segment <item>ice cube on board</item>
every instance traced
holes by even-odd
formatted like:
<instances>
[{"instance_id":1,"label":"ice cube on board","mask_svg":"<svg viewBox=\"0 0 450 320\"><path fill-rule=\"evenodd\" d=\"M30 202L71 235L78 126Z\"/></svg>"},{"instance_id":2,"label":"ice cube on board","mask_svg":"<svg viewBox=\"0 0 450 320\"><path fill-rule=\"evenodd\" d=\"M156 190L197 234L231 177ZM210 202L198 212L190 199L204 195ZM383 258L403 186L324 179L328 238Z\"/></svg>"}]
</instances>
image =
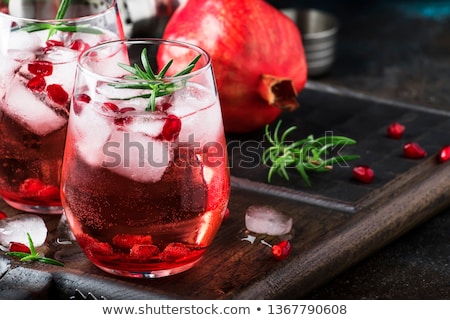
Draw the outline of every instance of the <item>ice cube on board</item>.
<instances>
[{"instance_id":1,"label":"ice cube on board","mask_svg":"<svg viewBox=\"0 0 450 320\"><path fill-rule=\"evenodd\" d=\"M4 111L11 117L22 124L28 129L37 135L44 136L66 125L67 119L60 115L56 114L52 108L48 106L31 92L20 79L18 75L11 81L9 90L6 95L5 100Z\"/></svg>"},{"instance_id":2,"label":"ice cube on board","mask_svg":"<svg viewBox=\"0 0 450 320\"><path fill-rule=\"evenodd\" d=\"M33 243L36 247L41 246L45 242L47 235L47 228L43 220L40 216L32 214L27 214L20 214L0 220L0 245L6 248L8 247L10 242L19 242L28 246L29 243L27 233L29 233L32 239Z\"/></svg>"},{"instance_id":3,"label":"ice cube on board","mask_svg":"<svg viewBox=\"0 0 450 320\"><path fill-rule=\"evenodd\" d=\"M291 217L281 212L270 206L266 206L252 205L246 210L245 217L245 225L248 230L255 233L276 236L286 235L291 232L293 221Z\"/></svg>"}]
</instances>

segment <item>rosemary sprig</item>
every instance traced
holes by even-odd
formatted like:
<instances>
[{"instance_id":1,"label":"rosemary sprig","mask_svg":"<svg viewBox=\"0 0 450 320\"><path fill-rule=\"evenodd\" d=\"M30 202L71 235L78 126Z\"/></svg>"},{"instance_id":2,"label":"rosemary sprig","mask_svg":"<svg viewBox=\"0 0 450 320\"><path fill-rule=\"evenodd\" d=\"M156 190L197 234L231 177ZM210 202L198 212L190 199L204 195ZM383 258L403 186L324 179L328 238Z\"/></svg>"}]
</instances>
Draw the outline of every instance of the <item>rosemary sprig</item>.
<instances>
[{"instance_id":1,"label":"rosemary sprig","mask_svg":"<svg viewBox=\"0 0 450 320\"><path fill-rule=\"evenodd\" d=\"M48 29L49 31L47 38L48 41L54 33L58 31L65 32L78 32L94 34L102 34L102 31L91 27L80 25L68 25L61 23L56 24L44 23L35 23L29 24L20 29L27 32L34 32ZM71 0L62 0L59 7L54 20L62 20L65 16L70 5Z\"/></svg>"},{"instance_id":2,"label":"rosemary sprig","mask_svg":"<svg viewBox=\"0 0 450 320\"><path fill-rule=\"evenodd\" d=\"M270 166L268 174L268 182L271 182L272 176L276 173L289 181L288 168L295 168L308 186L312 186L307 171L324 172L332 170L334 164L342 163L359 158L359 155L343 155L329 156L329 149L338 146L351 145L357 143L353 139L342 136L330 136L326 135L315 139L312 134L303 139L289 143L285 140L289 134L297 129L294 125L279 135L281 121L278 121L272 136L269 130L269 124L265 128L265 135L271 145L263 153L263 163Z\"/></svg>"},{"instance_id":3,"label":"rosemary sprig","mask_svg":"<svg viewBox=\"0 0 450 320\"><path fill-rule=\"evenodd\" d=\"M182 81L179 86L172 82L167 82L164 78L166 74L173 62L172 59L168 61L158 74L155 74L148 59L146 47L141 52L141 61L143 69L136 63L132 66L121 63L117 64L132 75L125 76L125 79L138 81L136 83L118 84L120 83L110 85L119 89L133 89L150 90L150 93L142 94L125 98L111 98L117 100L130 100L136 98L144 98L149 99L146 111L156 111L156 98L159 97L168 95L185 86L185 81ZM173 77L189 74L194 68L201 57L201 55L197 55L184 69L174 75Z\"/></svg>"},{"instance_id":4,"label":"rosemary sprig","mask_svg":"<svg viewBox=\"0 0 450 320\"><path fill-rule=\"evenodd\" d=\"M34 244L29 233L27 233L29 244L30 253L20 252L6 252L5 254L13 257L20 258L20 261L24 262L27 261L37 261L43 263L59 266L63 266L65 265L61 262L50 258L43 257L38 253L37 253L35 249Z\"/></svg>"}]
</instances>

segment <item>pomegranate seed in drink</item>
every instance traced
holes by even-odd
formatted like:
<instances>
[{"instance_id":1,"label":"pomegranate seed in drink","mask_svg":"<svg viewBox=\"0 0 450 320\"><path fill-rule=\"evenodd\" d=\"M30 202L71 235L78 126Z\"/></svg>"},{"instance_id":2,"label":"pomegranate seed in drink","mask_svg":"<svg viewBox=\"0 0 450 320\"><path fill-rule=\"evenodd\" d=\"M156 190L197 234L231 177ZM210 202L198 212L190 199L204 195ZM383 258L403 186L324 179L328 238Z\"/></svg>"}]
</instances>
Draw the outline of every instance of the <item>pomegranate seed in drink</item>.
<instances>
[{"instance_id":1,"label":"pomegranate seed in drink","mask_svg":"<svg viewBox=\"0 0 450 320\"><path fill-rule=\"evenodd\" d=\"M114 246L120 249L126 250L130 250L133 246L138 245L149 245L153 244L152 237L149 235L144 235L122 234L118 234L113 237L112 241L113 245Z\"/></svg>"},{"instance_id":2,"label":"pomegranate seed in drink","mask_svg":"<svg viewBox=\"0 0 450 320\"><path fill-rule=\"evenodd\" d=\"M35 76L29 80L27 84L27 88L34 92L39 93L43 91L44 90L46 86L46 82L43 76Z\"/></svg>"},{"instance_id":3,"label":"pomegranate seed in drink","mask_svg":"<svg viewBox=\"0 0 450 320\"><path fill-rule=\"evenodd\" d=\"M87 43L80 39L76 39L76 40L72 42L69 46L70 49L75 50L81 52L82 52L90 48L90 47Z\"/></svg>"},{"instance_id":4,"label":"pomegranate seed in drink","mask_svg":"<svg viewBox=\"0 0 450 320\"><path fill-rule=\"evenodd\" d=\"M177 116L173 115L169 115L165 121L161 134L163 140L171 141L175 140L178 136L181 130L181 121Z\"/></svg>"},{"instance_id":5,"label":"pomegranate seed in drink","mask_svg":"<svg viewBox=\"0 0 450 320\"><path fill-rule=\"evenodd\" d=\"M160 258L164 261L174 261L182 258L189 255L191 251L188 247L181 243L176 242L172 242L167 245L161 254Z\"/></svg>"},{"instance_id":6,"label":"pomegranate seed in drink","mask_svg":"<svg viewBox=\"0 0 450 320\"><path fill-rule=\"evenodd\" d=\"M130 251L130 255L131 257L140 259L145 260L153 258L151 257L156 257L159 253L159 248L154 245L150 245L137 244L133 245Z\"/></svg>"},{"instance_id":7,"label":"pomegranate seed in drink","mask_svg":"<svg viewBox=\"0 0 450 320\"><path fill-rule=\"evenodd\" d=\"M445 145L447 146L442 147L439 153L438 158L439 156L439 161L442 162L448 161L450 158L450 145Z\"/></svg>"},{"instance_id":8,"label":"pomegranate seed in drink","mask_svg":"<svg viewBox=\"0 0 450 320\"><path fill-rule=\"evenodd\" d=\"M83 104L89 103L91 100L90 96L86 94L82 93L84 94L79 94L76 96L75 96L73 105L74 111L76 115L80 115L83 107Z\"/></svg>"},{"instance_id":9,"label":"pomegranate seed in drink","mask_svg":"<svg viewBox=\"0 0 450 320\"><path fill-rule=\"evenodd\" d=\"M394 122L389 125L387 129L387 136L394 139L400 139L403 135L405 130L405 126L397 122Z\"/></svg>"},{"instance_id":10,"label":"pomegranate seed in drink","mask_svg":"<svg viewBox=\"0 0 450 320\"><path fill-rule=\"evenodd\" d=\"M405 157L413 159L423 158L426 157L427 153L418 143L412 142L408 142L410 143L406 143L403 148L403 153Z\"/></svg>"},{"instance_id":11,"label":"pomegranate seed in drink","mask_svg":"<svg viewBox=\"0 0 450 320\"><path fill-rule=\"evenodd\" d=\"M52 84L47 86L47 93L50 99L56 103L60 105L64 105L68 102L69 97L68 93L63 89L61 85L57 84Z\"/></svg>"},{"instance_id":12,"label":"pomegranate seed in drink","mask_svg":"<svg viewBox=\"0 0 450 320\"><path fill-rule=\"evenodd\" d=\"M9 245L8 251L11 252L18 252L27 253L31 253L30 248L26 245L19 242L10 242Z\"/></svg>"},{"instance_id":13,"label":"pomegranate seed in drink","mask_svg":"<svg viewBox=\"0 0 450 320\"><path fill-rule=\"evenodd\" d=\"M53 65L51 62L42 60L40 61L35 61L31 63L28 64L28 71L33 74L36 75L41 76L43 77L52 75L53 71Z\"/></svg>"},{"instance_id":14,"label":"pomegranate seed in drink","mask_svg":"<svg viewBox=\"0 0 450 320\"><path fill-rule=\"evenodd\" d=\"M102 110L106 112L112 111L115 112L119 112L120 108L115 104L110 102L104 102L102 105Z\"/></svg>"},{"instance_id":15,"label":"pomegranate seed in drink","mask_svg":"<svg viewBox=\"0 0 450 320\"><path fill-rule=\"evenodd\" d=\"M365 183L370 183L373 181L374 177L374 171L368 166L361 165L353 168L352 173L353 173L353 177L358 180Z\"/></svg>"},{"instance_id":16,"label":"pomegranate seed in drink","mask_svg":"<svg viewBox=\"0 0 450 320\"><path fill-rule=\"evenodd\" d=\"M290 242L286 240L284 240L279 243L272 246L272 254L275 259L279 260L283 260L287 258L291 253L292 252L292 248Z\"/></svg>"}]
</instances>

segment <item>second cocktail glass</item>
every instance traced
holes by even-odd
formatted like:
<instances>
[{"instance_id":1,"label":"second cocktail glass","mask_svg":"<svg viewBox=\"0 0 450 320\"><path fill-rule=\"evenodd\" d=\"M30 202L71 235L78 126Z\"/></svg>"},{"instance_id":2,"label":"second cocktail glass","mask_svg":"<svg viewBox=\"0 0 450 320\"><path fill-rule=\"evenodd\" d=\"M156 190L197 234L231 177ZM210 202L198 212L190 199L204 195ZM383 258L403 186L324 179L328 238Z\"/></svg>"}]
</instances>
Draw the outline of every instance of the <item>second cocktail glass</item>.
<instances>
[{"instance_id":1,"label":"second cocktail glass","mask_svg":"<svg viewBox=\"0 0 450 320\"><path fill-rule=\"evenodd\" d=\"M212 242L226 213L230 190L229 168L220 106L209 54L199 48L188 44L154 39L136 40L104 43L87 51L80 57L68 129L62 175L62 200L68 222L79 244L89 259L100 268L110 273L131 277L156 278L178 273L188 269L198 262Z\"/></svg>"},{"instance_id":2,"label":"second cocktail glass","mask_svg":"<svg viewBox=\"0 0 450 320\"><path fill-rule=\"evenodd\" d=\"M78 0L66 1L40 0L9 0L9 6L1 8L0 12L0 134L0 195L10 206L23 211L39 213L62 213L60 197L60 172L71 97L78 55L88 48L99 43L124 37L120 18L115 0L106 0L99 3ZM60 19L63 11L64 18Z\"/></svg>"}]
</instances>

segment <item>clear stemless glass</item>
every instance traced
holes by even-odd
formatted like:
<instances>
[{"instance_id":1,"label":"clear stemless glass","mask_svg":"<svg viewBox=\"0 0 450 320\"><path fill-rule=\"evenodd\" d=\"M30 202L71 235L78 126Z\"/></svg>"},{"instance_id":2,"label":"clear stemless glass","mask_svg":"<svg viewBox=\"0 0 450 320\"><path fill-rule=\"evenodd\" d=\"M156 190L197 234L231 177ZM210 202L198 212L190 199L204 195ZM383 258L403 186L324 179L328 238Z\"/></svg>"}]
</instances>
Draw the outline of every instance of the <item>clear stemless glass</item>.
<instances>
[{"instance_id":1,"label":"clear stemless glass","mask_svg":"<svg viewBox=\"0 0 450 320\"><path fill-rule=\"evenodd\" d=\"M100 3L81 0L72 0L63 19L56 19L58 7L61 1L47 0L14 0L0 10L0 133L0 195L11 207L28 212L62 214L60 195L60 175L70 102L74 82L77 59L81 52L92 46L105 41L124 38L120 17L115 0L105 0Z\"/></svg>"},{"instance_id":2,"label":"clear stemless glass","mask_svg":"<svg viewBox=\"0 0 450 320\"><path fill-rule=\"evenodd\" d=\"M109 273L130 277L147 278L163 277L187 270L199 261L217 233L227 209L230 190L229 167L220 106L209 55L203 50L190 44L154 39L135 39L124 41L114 41L94 47L82 54L79 61L68 129L62 173L62 201L69 225L85 254L96 266ZM191 60L199 58L193 70Z\"/></svg>"}]
</instances>

